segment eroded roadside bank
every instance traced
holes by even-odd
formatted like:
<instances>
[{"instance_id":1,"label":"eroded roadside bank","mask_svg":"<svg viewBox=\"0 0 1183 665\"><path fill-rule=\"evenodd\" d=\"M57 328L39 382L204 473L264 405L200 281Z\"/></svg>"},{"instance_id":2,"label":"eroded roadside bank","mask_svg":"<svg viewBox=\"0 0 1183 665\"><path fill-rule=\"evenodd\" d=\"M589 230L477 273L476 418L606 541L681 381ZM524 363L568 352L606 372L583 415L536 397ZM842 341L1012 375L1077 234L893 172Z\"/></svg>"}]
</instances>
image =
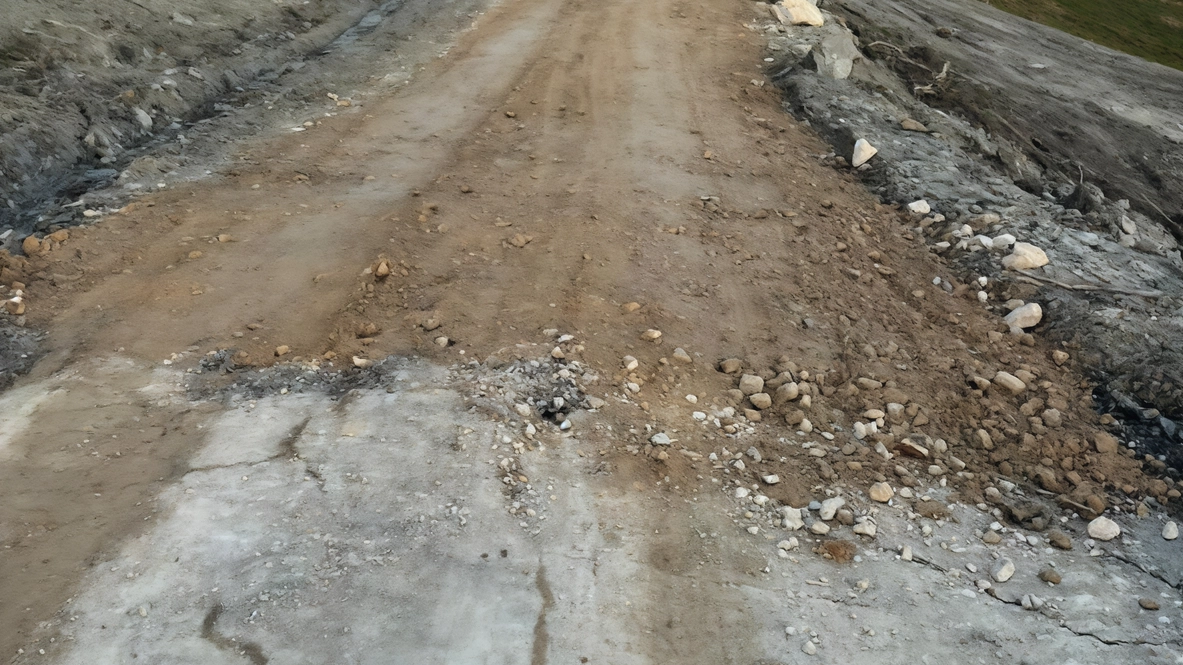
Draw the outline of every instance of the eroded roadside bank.
<instances>
[{"instance_id":1,"label":"eroded roadside bank","mask_svg":"<svg viewBox=\"0 0 1183 665\"><path fill-rule=\"evenodd\" d=\"M876 195L896 203L933 250L957 270L959 279L947 288L1004 314L1028 302L1039 303L1043 315L1028 330L1062 344L1095 382L1098 407L1124 421L1113 426L1139 444L1152 473L1183 468L1183 265L1179 254L1183 117L1175 102L1183 93L1183 73L1142 61L974 3L864 3L850 0L824 4L829 21L825 26L783 25L770 14L761 26L769 32L770 78L787 92L786 106L831 142L835 152L818 157L841 170L849 169L856 140L868 140L879 152L852 172ZM1040 264L1007 271L1003 262L1019 241L1041 249Z\"/></svg>"}]
</instances>

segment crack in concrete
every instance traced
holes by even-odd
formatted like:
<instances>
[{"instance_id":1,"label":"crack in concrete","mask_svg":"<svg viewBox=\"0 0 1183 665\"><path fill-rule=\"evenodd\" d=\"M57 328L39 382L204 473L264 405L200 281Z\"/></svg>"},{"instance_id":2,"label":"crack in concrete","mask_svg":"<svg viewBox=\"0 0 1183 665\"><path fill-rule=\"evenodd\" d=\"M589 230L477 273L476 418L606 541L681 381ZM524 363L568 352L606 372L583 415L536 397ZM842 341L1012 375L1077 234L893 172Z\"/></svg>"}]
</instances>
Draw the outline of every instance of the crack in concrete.
<instances>
[{"instance_id":1,"label":"crack in concrete","mask_svg":"<svg viewBox=\"0 0 1183 665\"><path fill-rule=\"evenodd\" d=\"M319 470L312 463L305 459L299 451L297 444L300 438L306 430L311 420L311 416L308 416L300 423L292 428L286 436L280 442L280 452L277 456L282 456L303 461L305 466L305 471L310 477L314 478L321 484L323 490L323 477Z\"/></svg>"},{"instance_id":2,"label":"crack in concrete","mask_svg":"<svg viewBox=\"0 0 1183 665\"><path fill-rule=\"evenodd\" d=\"M1136 640L1131 641L1125 640L1109 640L1101 637L1093 633L1085 632L1076 630L1065 624L1061 624L1060 627L1077 636L1082 637L1089 637L1103 644L1111 646L1117 646L1144 643Z\"/></svg>"},{"instance_id":3,"label":"crack in concrete","mask_svg":"<svg viewBox=\"0 0 1183 665\"><path fill-rule=\"evenodd\" d=\"M1057 626L1079 637L1088 637L1108 646L1117 646L1142 644L1156 646L1183 643L1183 638L1176 640L1167 640L1155 642L1139 639L1127 640L1107 639L1093 633L1077 630L1068 625L1062 617L1054 617L1039 610L1033 610L1037 613L1050 619L1058 619ZM995 595L993 588L987 590L986 595L1001 603L1022 607L1022 600L1006 600ZM1061 612L1056 609L1057 615Z\"/></svg>"},{"instance_id":4,"label":"crack in concrete","mask_svg":"<svg viewBox=\"0 0 1183 665\"><path fill-rule=\"evenodd\" d=\"M230 651L246 657L253 665L266 665L270 661L256 642L240 642L236 639L224 636L214 630L218 619L226 608L220 603L216 603L206 614L202 623L201 637L223 650Z\"/></svg>"},{"instance_id":5,"label":"crack in concrete","mask_svg":"<svg viewBox=\"0 0 1183 665\"><path fill-rule=\"evenodd\" d=\"M1076 635L1083 637L1091 637L1098 641L1107 645L1115 646L1128 645L1137 645L1139 644L1152 646L1175 645L1183 644L1183 638L1173 640L1151 641L1142 639L1126 640L1108 640L1092 633L1076 630L1067 625L1060 626Z\"/></svg>"},{"instance_id":6,"label":"crack in concrete","mask_svg":"<svg viewBox=\"0 0 1183 665\"><path fill-rule=\"evenodd\" d=\"M1061 628L1079 637L1090 637L1097 641L1110 646L1133 644L1138 642L1119 640L1107 640L1099 636L1092 633L1076 631L1066 624L1064 620L1060 618L1056 625ZM1001 603L1022 607L1022 600L1006 600L997 596L993 588L989 588L986 595ZM1046 614L1041 611L1035 610L1035 612L1050 619L1055 618Z\"/></svg>"},{"instance_id":7,"label":"crack in concrete","mask_svg":"<svg viewBox=\"0 0 1183 665\"><path fill-rule=\"evenodd\" d=\"M213 465L198 467L192 467L182 475L187 475L192 473L209 471L227 469L232 469L240 467L251 467L260 465L274 460L281 456L275 455L261 460L245 461L222 465Z\"/></svg>"},{"instance_id":8,"label":"crack in concrete","mask_svg":"<svg viewBox=\"0 0 1183 665\"><path fill-rule=\"evenodd\" d=\"M300 454L296 444L306 429L312 419L310 415L301 422L292 428L288 433L279 443L279 452L276 456L284 456L292 458L300 458Z\"/></svg>"},{"instance_id":9,"label":"crack in concrete","mask_svg":"<svg viewBox=\"0 0 1183 665\"><path fill-rule=\"evenodd\" d=\"M1179 590L1183 590L1183 580L1173 583L1160 574L1150 569L1118 552L1109 552L1110 556L1129 565L1154 578L1162 582L1172 589Z\"/></svg>"},{"instance_id":10,"label":"crack in concrete","mask_svg":"<svg viewBox=\"0 0 1183 665\"><path fill-rule=\"evenodd\" d=\"M546 570L544 565L540 565L535 580L536 587L542 599L542 604L534 627L531 660L531 665L546 665L548 660L549 638L547 623L547 614L553 605L554 597L546 576Z\"/></svg>"},{"instance_id":11,"label":"crack in concrete","mask_svg":"<svg viewBox=\"0 0 1183 665\"><path fill-rule=\"evenodd\" d=\"M319 481L323 481L320 472L301 456L296 444L311 421L311 415L290 430L279 442L279 448L278 452L260 460L238 462L231 464L202 466L190 468L185 474L196 472L255 466L280 459L292 459L304 462L306 473Z\"/></svg>"}]
</instances>

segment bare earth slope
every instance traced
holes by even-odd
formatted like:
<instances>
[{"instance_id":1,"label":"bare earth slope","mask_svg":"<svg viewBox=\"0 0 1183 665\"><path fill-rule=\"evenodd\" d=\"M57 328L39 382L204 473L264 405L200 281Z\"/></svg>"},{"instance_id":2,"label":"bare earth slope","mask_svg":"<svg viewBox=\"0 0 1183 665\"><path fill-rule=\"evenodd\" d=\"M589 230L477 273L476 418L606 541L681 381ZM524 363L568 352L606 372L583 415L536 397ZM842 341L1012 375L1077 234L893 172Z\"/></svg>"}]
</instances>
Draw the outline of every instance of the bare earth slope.
<instances>
[{"instance_id":1,"label":"bare earth slope","mask_svg":"<svg viewBox=\"0 0 1183 665\"><path fill-rule=\"evenodd\" d=\"M113 0L82 3L46 0L3 0L0 4L0 199L0 226L32 230L44 199L75 196L91 187L109 182L127 163L127 152L156 134L179 130L179 121L208 116L216 99L229 91L301 66L304 55L329 43L379 4L370 0L336 0L261 2L238 0L203 0L199 2L175 2L171 0Z\"/></svg>"},{"instance_id":2,"label":"bare earth slope","mask_svg":"<svg viewBox=\"0 0 1183 665\"><path fill-rule=\"evenodd\" d=\"M956 110L1018 146L1032 161L1031 166L1003 162L1009 174L1019 182L1042 179L1074 184L1082 177L1098 185L1113 199L1127 198L1135 209L1167 225L1177 239L1183 239L1183 106L1183 71L1147 62L1003 12L984 3L937 0L873 2L837 0L835 11L847 14L864 45L880 39L893 43L936 72L948 61L954 74L936 89L935 105ZM932 73L904 66L916 84L932 84ZM948 38L937 38L940 27L953 31Z\"/></svg>"},{"instance_id":3,"label":"bare earth slope","mask_svg":"<svg viewBox=\"0 0 1183 665\"><path fill-rule=\"evenodd\" d=\"M915 214L916 227L968 283L982 278L983 305L1008 310L1024 301L1040 303L1044 313L1035 333L1071 346L1097 382L1100 402L1128 422L1127 436L1145 442L1150 464L1180 467L1183 384L1183 263L1178 250L1179 225L1166 212L1178 206L1181 113L1177 104L1180 74L972 3L832 5L859 37L833 22L822 28L788 27L767 23L773 80L787 91L789 108L831 142L837 154L827 160L844 171L856 138L866 139L879 148L878 157L854 171L883 200L909 203L922 198L933 214ZM1016 239L1047 251L1048 265L1017 271L1004 269L1003 259ZM813 64L824 38L847 43L847 79Z\"/></svg>"}]
</instances>

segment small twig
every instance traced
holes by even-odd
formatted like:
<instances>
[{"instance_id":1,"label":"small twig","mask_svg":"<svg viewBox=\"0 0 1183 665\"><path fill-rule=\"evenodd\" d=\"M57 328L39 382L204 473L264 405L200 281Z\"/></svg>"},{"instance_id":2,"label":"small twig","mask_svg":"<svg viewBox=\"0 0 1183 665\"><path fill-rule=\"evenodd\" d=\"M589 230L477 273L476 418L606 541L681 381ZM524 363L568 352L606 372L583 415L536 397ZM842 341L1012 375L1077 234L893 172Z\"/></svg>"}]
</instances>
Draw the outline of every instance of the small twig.
<instances>
[{"instance_id":1,"label":"small twig","mask_svg":"<svg viewBox=\"0 0 1183 665\"><path fill-rule=\"evenodd\" d=\"M1183 241L1183 225L1176 222L1170 217L1160 208L1144 196L1141 196L1142 200L1164 217L1166 229L1179 241Z\"/></svg>"},{"instance_id":2,"label":"small twig","mask_svg":"<svg viewBox=\"0 0 1183 665\"><path fill-rule=\"evenodd\" d=\"M1173 225L1175 223L1173 219L1168 216L1165 212L1151 201L1144 196L1142 196L1143 201L1149 205L1156 210L1159 214L1163 216L1165 220Z\"/></svg>"},{"instance_id":3,"label":"small twig","mask_svg":"<svg viewBox=\"0 0 1183 665\"><path fill-rule=\"evenodd\" d=\"M922 564L927 565L945 573L949 573L948 569L947 569L919 555L913 554L912 558L913 560Z\"/></svg>"},{"instance_id":4,"label":"small twig","mask_svg":"<svg viewBox=\"0 0 1183 665\"><path fill-rule=\"evenodd\" d=\"M1041 283L1048 284L1069 290L1082 291L1098 291L1150 298L1160 298L1165 295L1159 291L1147 291L1093 284L1070 284L1044 277L1027 274L1015 275L1016 280L1037 284Z\"/></svg>"},{"instance_id":5,"label":"small twig","mask_svg":"<svg viewBox=\"0 0 1183 665\"><path fill-rule=\"evenodd\" d=\"M870 48L876 46L886 46L891 48L895 50L902 55L904 51L899 47L895 45L888 42L880 41L874 41L876 42L869 43L866 48Z\"/></svg>"},{"instance_id":6,"label":"small twig","mask_svg":"<svg viewBox=\"0 0 1183 665\"><path fill-rule=\"evenodd\" d=\"M920 63L914 61L904 56L904 51L899 47L891 43L880 41L869 43L866 48L870 48L874 46L886 46L892 48L899 54L899 58L905 62L933 74L932 70L928 67Z\"/></svg>"},{"instance_id":7,"label":"small twig","mask_svg":"<svg viewBox=\"0 0 1183 665\"><path fill-rule=\"evenodd\" d=\"M56 20L48 19L42 19L46 24L61 28L70 28L81 32L98 41L103 41L104 38L94 34L84 28L83 27L71 24L67 24Z\"/></svg>"}]
</instances>

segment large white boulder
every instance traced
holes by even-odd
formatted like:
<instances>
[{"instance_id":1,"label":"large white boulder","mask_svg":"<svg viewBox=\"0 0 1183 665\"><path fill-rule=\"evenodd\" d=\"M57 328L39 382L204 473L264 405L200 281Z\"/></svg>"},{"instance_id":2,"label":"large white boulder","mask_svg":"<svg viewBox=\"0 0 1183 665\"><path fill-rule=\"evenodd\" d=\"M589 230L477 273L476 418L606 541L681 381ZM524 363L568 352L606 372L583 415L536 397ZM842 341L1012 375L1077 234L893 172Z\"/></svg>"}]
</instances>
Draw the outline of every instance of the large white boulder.
<instances>
[{"instance_id":1,"label":"large white boulder","mask_svg":"<svg viewBox=\"0 0 1183 665\"><path fill-rule=\"evenodd\" d=\"M1012 254L1003 258L1002 263L1005 268L1013 270L1026 270L1041 267L1050 263L1046 254L1042 249L1028 243L1016 242Z\"/></svg>"},{"instance_id":2,"label":"large white boulder","mask_svg":"<svg viewBox=\"0 0 1183 665\"><path fill-rule=\"evenodd\" d=\"M1005 321L1012 330L1030 328L1038 324L1042 318L1042 307L1037 303L1028 303L1010 312L1005 318Z\"/></svg>"},{"instance_id":3,"label":"large white boulder","mask_svg":"<svg viewBox=\"0 0 1183 665\"><path fill-rule=\"evenodd\" d=\"M787 25L800 25L823 26L824 18L819 9L807 0L781 0L778 3L771 5L771 11L774 17L781 23Z\"/></svg>"},{"instance_id":4,"label":"large white boulder","mask_svg":"<svg viewBox=\"0 0 1183 665\"><path fill-rule=\"evenodd\" d=\"M852 35L848 32L842 30L824 38L811 52L819 74L826 77L839 80L848 78L852 71L854 62L862 57L854 43Z\"/></svg>"},{"instance_id":5,"label":"large white boulder","mask_svg":"<svg viewBox=\"0 0 1183 665\"><path fill-rule=\"evenodd\" d=\"M878 149L871 145L867 140L861 138L856 141L854 147L851 162L852 166L857 168L868 161L878 153Z\"/></svg>"}]
</instances>

